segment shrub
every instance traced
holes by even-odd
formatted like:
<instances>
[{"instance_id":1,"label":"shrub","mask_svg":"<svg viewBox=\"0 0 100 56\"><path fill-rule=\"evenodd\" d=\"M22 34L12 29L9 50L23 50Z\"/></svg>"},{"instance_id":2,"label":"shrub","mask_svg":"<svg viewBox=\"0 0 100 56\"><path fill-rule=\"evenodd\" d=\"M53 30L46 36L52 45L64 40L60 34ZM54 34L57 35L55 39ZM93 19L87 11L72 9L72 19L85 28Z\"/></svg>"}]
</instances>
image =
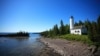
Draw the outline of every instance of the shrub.
<instances>
[{"instance_id":1,"label":"shrub","mask_svg":"<svg viewBox=\"0 0 100 56\"><path fill-rule=\"evenodd\" d=\"M69 40L79 41L85 43L92 44L93 42L89 39L87 35L75 35L71 34L68 34L60 36L61 38Z\"/></svg>"}]
</instances>

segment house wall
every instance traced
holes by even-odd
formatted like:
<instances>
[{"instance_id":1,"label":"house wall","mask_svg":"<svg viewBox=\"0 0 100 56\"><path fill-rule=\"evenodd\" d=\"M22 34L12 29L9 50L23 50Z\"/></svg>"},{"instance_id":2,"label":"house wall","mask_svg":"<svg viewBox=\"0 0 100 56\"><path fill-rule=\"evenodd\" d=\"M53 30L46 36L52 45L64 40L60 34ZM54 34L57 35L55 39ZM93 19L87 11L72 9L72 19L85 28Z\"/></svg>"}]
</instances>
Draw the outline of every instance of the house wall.
<instances>
[{"instance_id":1,"label":"house wall","mask_svg":"<svg viewBox=\"0 0 100 56\"><path fill-rule=\"evenodd\" d=\"M71 32L71 34L77 34L81 35L82 34L81 29L73 29L69 32Z\"/></svg>"},{"instance_id":2,"label":"house wall","mask_svg":"<svg viewBox=\"0 0 100 56\"><path fill-rule=\"evenodd\" d=\"M83 28L79 29L71 29L70 32L72 34L77 34L82 35L83 33L87 33L87 29L86 28Z\"/></svg>"}]
</instances>

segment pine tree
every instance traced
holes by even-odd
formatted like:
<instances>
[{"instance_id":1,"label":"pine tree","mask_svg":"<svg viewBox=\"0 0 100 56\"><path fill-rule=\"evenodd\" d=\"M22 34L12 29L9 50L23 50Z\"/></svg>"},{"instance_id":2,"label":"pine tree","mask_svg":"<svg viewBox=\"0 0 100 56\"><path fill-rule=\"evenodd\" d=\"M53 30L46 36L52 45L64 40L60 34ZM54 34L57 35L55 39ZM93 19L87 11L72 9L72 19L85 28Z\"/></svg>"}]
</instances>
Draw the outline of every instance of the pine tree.
<instances>
[{"instance_id":1,"label":"pine tree","mask_svg":"<svg viewBox=\"0 0 100 56\"><path fill-rule=\"evenodd\" d=\"M69 26L67 23L65 26L65 34L69 34L69 29L70 31Z\"/></svg>"},{"instance_id":2,"label":"pine tree","mask_svg":"<svg viewBox=\"0 0 100 56\"><path fill-rule=\"evenodd\" d=\"M92 30L92 26L91 22L88 21L88 36L92 41L93 39L93 35Z\"/></svg>"},{"instance_id":3,"label":"pine tree","mask_svg":"<svg viewBox=\"0 0 100 56\"><path fill-rule=\"evenodd\" d=\"M97 34L97 23L96 22L92 22L92 30L93 36L96 36Z\"/></svg>"},{"instance_id":4,"label":"pine tree","mask_svg":"<svg viewBox=\"0 0 100 56\"><path fill-rule=\"evenodd\" d=\"M54 35L52 28L51 30L50 28L48 36L50 37Z\"/></svg>"},{"instance_id":5,"label":"pine tree","mask_svg":"<svg viewBox=\"0 0 100 56\"><path fill-rule=\"evenodd\" d=\"M60 34L63 35L66 33L65 30L65 29L62 19L61 21L60 24L61 22L60 30Z\"/></svg>"},{"instance_id":6,"label":"pine tree","mask_svg":"<svg viewBox=\"0 0 100 56\"><path fill-rule=\"evenodd\" d=\"M47 37L49 32L48 29L47 31L41 32L41 35Z\"/></svg>"},{"instance_id":7,"label":"pine tree","mask_svg":"<svg viewBox=\"0 0 100 56\"><path fill-rule=\"evenodd\" d=\"M88 31L88 24L89 20L87 19L84 23L84 24Z\"/></svg>"},{"instance_id":8,"label":"pine tree","mask_svg":"<svg viewBox=\"0 0 100 56\"><path fill-rule=\"evenodd\" d=\"M83 23L80 19L79 21L79 24L77 25L83 25Z\"/></svg>"},{"instance_id":9,"label":"pine tree","mask_svg":"<svg viewBox=\"0 0 100 56\"><path fill-rule=\"evenodd\" d=\"M76 22L75 22L74 26L78 26L80 24Z\"/></svg>"},{"instance_id":10,"label":"pine tree","mask_svg":"<svg viewBox=\"0 0 100 56\"><path fill-rule=\"evenodd\" d=\"M97 24L98 34L100 34L100 15L97 20Z\"/></svg>"},{"instance_id":11,"label":"pine tree","mask_svg":"<svg viewBox=\"0 0 100 56\"><path fill-rule=\"evenodd\" d=\"M59 34L59 30L57 24L56 24L53 29L54 33L54 35L58 35Z\"/></svg>"}]
</instances>

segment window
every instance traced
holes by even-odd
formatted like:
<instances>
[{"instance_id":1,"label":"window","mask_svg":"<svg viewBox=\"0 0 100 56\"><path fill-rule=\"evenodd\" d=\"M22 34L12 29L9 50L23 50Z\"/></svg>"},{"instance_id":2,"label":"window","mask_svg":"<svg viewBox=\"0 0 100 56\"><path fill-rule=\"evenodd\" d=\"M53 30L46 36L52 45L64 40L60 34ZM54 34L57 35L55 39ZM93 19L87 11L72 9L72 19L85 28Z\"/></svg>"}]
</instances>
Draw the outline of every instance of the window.
<instances>
[{"instance_id":1,"label":"window","mask_svg":"<svg viewBox=\"0 0 100 56\"><path fill-rule=\"evenodd\" d=\"M81 31L76 31L79 33Z\"/></svg>"},{"instance_id":2,"label":"window","mask_svg":"<svg viewBox=\"0 0 100 56\"><path fill-rule=\"evenodd\" d=\"M79 33L81 31L78 30L77 32L75 29L75 33Z\"/></svg>"}]
</instances>

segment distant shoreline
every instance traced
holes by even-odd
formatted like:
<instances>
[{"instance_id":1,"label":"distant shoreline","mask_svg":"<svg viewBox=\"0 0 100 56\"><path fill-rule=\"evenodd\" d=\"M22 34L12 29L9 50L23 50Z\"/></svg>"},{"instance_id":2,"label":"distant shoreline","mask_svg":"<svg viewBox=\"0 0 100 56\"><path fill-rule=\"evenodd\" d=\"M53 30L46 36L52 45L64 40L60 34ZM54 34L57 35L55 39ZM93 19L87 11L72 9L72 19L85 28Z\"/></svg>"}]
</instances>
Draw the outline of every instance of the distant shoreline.
<instances>
[{"instance_id":1,"label":"distant shoreline","mask_svg":"<svg viewBox=\"0 0 100 56\"><path fill-rule=\"evenodd\" d=\"M0 36L1 37L29 37L29 33L17 32L19 33L14 33L4 34L6 35L2 34Z\"/></svg>"}]
</instances>

